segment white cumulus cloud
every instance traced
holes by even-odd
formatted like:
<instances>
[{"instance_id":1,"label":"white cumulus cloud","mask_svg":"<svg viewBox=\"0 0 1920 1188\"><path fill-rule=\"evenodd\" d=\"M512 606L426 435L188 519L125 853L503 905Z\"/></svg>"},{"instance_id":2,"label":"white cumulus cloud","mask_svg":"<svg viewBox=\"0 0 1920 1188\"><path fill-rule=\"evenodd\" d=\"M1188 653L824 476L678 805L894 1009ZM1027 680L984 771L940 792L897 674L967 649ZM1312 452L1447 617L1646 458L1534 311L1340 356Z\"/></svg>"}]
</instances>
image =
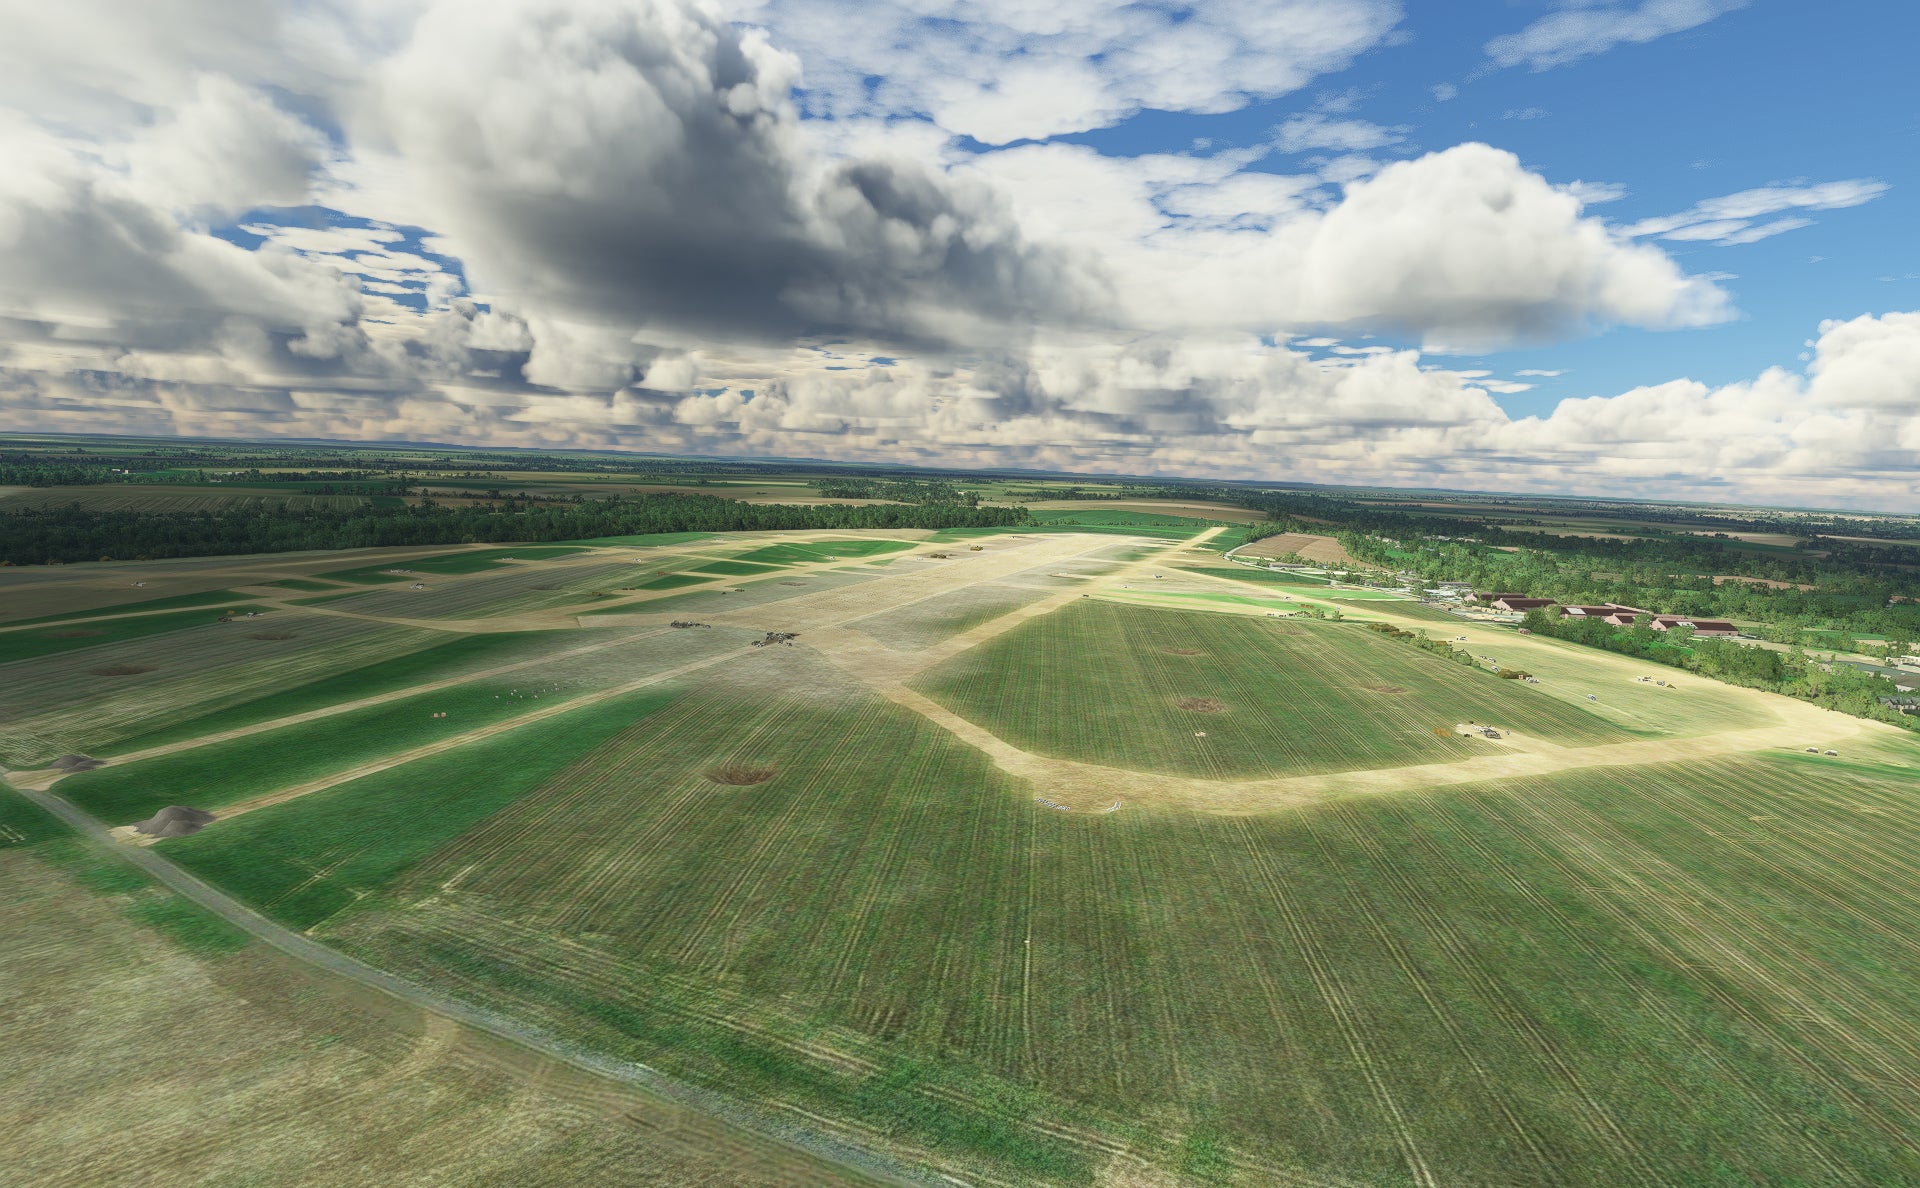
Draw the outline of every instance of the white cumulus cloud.
<instances>
[{"instance_id":1,"label":"white cumulus cloud","mask_svg":"<svg viewBox=\"0 0 1920 1188\"><path fill-rule=\"evenodd\" d=\"M1524 64L1537 72L1603 53L1620 45L1643 43L1693 28L1747 5L1748 0L1643 0L1638 4L1591 3L1586 0L1567 0L1560 8L1517 32L1494 38L1484 48L1491 62L1500 68Z\"/></svg>"}]
</instances>

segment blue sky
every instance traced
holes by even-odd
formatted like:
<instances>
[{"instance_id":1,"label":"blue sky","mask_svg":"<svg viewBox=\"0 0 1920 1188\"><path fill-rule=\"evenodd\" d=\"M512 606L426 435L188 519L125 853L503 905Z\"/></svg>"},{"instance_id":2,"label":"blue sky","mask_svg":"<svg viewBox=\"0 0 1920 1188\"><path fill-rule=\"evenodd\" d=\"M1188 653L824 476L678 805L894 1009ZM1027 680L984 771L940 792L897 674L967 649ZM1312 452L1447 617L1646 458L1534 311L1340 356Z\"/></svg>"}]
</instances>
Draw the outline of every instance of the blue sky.
<instances>
[{"instance_id":1,"label":"blue sky","mask_svg":"<svg viewBox=\"0 0 1920 1188\"><path fill-rule=\"evenodd\" d=\"M0 429L435 441L1233 478L1669 496L1920 510L1920 253L1914 248L1918 7L1856 0L1811 7L1778 0L1208 0L1120 5L1094 0L405 0L379 6L185 0L164 8L71 0L0 46Z\"/></svg>"},{"instance_id":2,"label":"blue sky","mask_svg":"<svg viewBox=\"0 0 1920 1188\"><path fill-rule=\"evenodd\" d=\"M1610 394L1684 375L1719 386L1773 365L1795 366L1814 327L1824 320L1920 306L1920 119L1911 48L1920 44L1920 5L1854 0L1817 6L1761 0L1686 30L1543 70L1490 67L1484 46L1553 10L1547 3L1410 4L1399 44L1380 46L1311 89L1221 115L1146 111L1111 128L1065 137L1117 156L1186 150L1201 139L1220 149L1267 143L1275 127L1330 94L1355 101L1347 117L1409 128L1400 155L1477 139L1512 151L1550 180L1611 183L1627 192L1596 212L1621 225L1682 210L1701 200L1762 187L1868 177L1888 183L1887 193L1856 208L1808 213L1814 224L1748 245L1668 244L1667 251L1691 272L1736 274L1723 285L1736 296L1740 317L1724 324L1679 332L1615 327L1594 336L1461 360L1510 370L1561 370L1562 377L1531 377L1535 391L1495 397L1515 414L1544 413L1561 397ZM1297 169L1299 156L1275 156L1253 167L1281 172ZM1448 83L1458 90L1449 102L1435 99L1433 88Z\"/></svg>"}]
</instances>

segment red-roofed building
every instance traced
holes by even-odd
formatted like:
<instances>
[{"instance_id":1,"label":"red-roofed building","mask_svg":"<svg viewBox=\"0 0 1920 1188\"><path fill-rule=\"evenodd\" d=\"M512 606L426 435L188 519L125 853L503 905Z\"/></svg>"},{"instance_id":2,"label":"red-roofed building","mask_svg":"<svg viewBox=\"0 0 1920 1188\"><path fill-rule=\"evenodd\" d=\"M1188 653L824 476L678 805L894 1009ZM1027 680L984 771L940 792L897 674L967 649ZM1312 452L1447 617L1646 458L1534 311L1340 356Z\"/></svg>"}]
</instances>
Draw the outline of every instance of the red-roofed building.
<instances>
[{"instance_id":1,"label":"red-roofed building","mask_svg":"<svg viewBox=\"0 0 1920 1188\"><path fill-rule=\"evenodd\" d=\"M1680 628L1691 628L1696 636L1707 637L1733 637L1739 634L1738 629L1731 623L1724 620L1696 619L1683 616L1663 615L1654 617L1651 627L1657 631L1668 631Z\"/></svg>"},{"instance_id":2,"label":"red-roofed building","mask_svg":"<svg viewBox=\"0 0 1920 1188\"><path fill-rule=\"evenodd\" d=\"M1492 602L1493 609L1517 613L1522 613L1532 609L1549 607L1555 605L1555 600L1548 598L1533 598L1516 595L1503 595Z\"/></svg>"},{"instance_id":3,"label":"red-roofed building","mask_svg":"<svg viewBox=\"0 0 1920 1188\"><path fill-rule=\"evenodd\" d=\"M1618 604L1602 604L1582 606L1563 606L1560 615L1561 619L1596 619L1618 626L1632 626L1639 615L1651 613L1640 609Z\"/></svg>"}]
</instances>

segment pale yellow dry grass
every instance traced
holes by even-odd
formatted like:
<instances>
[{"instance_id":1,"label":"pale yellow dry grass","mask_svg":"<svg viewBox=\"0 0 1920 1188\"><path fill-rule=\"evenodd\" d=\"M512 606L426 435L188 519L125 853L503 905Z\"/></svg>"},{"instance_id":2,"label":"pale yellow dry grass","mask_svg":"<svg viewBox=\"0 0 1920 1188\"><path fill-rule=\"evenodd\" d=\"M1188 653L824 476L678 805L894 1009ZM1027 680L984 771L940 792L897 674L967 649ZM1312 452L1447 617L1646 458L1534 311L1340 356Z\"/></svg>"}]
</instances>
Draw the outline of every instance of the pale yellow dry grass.
<instances>
[{"instance_id":1,"label":"pale yellow dry grass","mask_svg":"<svg viewBox=\"0 0 1920 1188\"><path fill-rule=\"evenodd\" d=\"M110 1184L445 1185L823 1185L856 1183L839 1170L618 1084L533 1056L522 1049L288 962L260 946L221 956L201 957L126 917L114 899L98 897L28 852L0 850L0 899L8 925L0 931L0 1015L8 1020L0 1055L0 1132L7 1136L0 1185L71 1188Z\"/></svg>"}]
</instances>

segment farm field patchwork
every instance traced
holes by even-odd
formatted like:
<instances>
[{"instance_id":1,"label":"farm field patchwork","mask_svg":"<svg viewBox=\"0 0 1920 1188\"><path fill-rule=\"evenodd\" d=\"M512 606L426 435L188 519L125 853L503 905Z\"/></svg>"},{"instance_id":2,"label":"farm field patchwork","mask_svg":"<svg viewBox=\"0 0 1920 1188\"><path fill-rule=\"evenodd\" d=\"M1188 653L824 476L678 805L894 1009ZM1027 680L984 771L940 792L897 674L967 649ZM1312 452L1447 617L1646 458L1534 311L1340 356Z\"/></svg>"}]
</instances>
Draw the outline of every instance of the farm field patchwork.
<instances>
[{"instance_id":1,"label":"farm field patchwork","mask_svg":"<svg viewBox=\"0 0 1920 1188\"><path fill-rule=\"evenodd\" d=\"M598 691L614 683L711 657L745 642L738 632L702 632L695 634L649 634L605 640L597 653L530 665L515 671L165 755L79 774L67 781L67 797L102 819L127 825L171 804L191 801L195 807L215 810L523 717Z\"/></svg>"},{"instance_id":2,"label":"farm field patchwork","mask_svg":"<svg viewBox=\"0 0 1920 1188\"><path fill-rule=\"evenodd\" d=\"M852 621L849 626L896 650L913 650L930 646L1050 596L1055 591L1007 582L972 587Z\"/></svg>"},{"instance_id":3,"label":"farm field patchwork","mask_svg":"<svg viewBox=\"0 0 1920 1188\"><path fill-rule=\"evenodd\" d=\"M223 709L422 647L435 639L432 632L344 619L285 613L223 625L184 628L90 653L70 653L7 664L0 679L0 763L18 767L91 747L107 748L120 740L177 724L182 718ZM85 664L74 663L77 654L92 656Z\"/></svg>"},{"instance_id":4,"label":"farm field patchwork","mask_svg":"<svg viewBox=\"0 0 1920 1188\"><path fill-rule=\"evenodd\" d=\"M870 539L853 539L774 544L740 554L735 559L743 562L785 563L827 562L835 559L871 557L912 549L916 542L900 540Z\"/></svg>"},{"instance_id":5,"label":"farm field patchwork","mask_svg":"<svg viewBox=\"0 0 1920 1188\"><path fill-rule=\"evenodd\" d=\"M502 632L422 640L424 646L334 674L314 678L295 687L209 713L185 717L162 728L126 738L94 750L96 754L111 755L189 740L412 687L426 682L453 679L483 669L535 660L581 644L574 638L554 632Z\"/></svg>"},{"instance_id":6,"label":"farm field patchwork","mask_svg":"<svg viewBox=\"0 0 1920 1188\"><path fill-rule=\"evenodd\" d=\"M1137 531L973 533L938 560L899 540L718 541L707 554L503 560L531 550L467 550L422 590L361 589L327 608L436 608L434 631L304 610L111 642L100 654L153 671L106 679L72 669L73 652L0 665L0 762L178 746L172 753L58 779L51 791L116 825L170 804L249 809L151 849L290 927L415 982L967 1181L1029 1184L1901 1183L1920 1179L1920 981L1920 869L1906 857L1920 839L1919 745L1891 729L1367 592L1305 586L1221 562ZM1509 682L1355 623L1258 614L1352 594L1351 616L1406 622L1543 681ZM1113 812L1057 790L1009 751L1113 768ZM583 612L593 590L673 589L684 567L745 566L734 594L710 586ZM1289 777L1307 791L1281 804L1207 802L1208 782ZM918 653L1062 592L1054 606L937 663ZM1615 744L1641 758L1568 771L1519 763ZM364 698L389 700L224 741L195 741ZM1369 785L1373 771L1436 764L1452 783ZM0 812L0 868L34 837ZM1467 720L1516 732L1516 747L1454 733ZM792 646L748 648L774 629L799 629ZM712 630L668 630L667 617L712 618ZM1154 799L1154 781L1193 793Z\"/></svg>"},{"instance_id":7,"label":"farm field patchwork","mask_svg":"<svg viewBox=\"0 0 1920 1188\"><path fill-rule=\"evenodd\" d=\"M237 594L229 590L216 590L163 597L134 599L98 609L82 610L3 622L0 627L11 628L70 621L76 619L137 614L148 614L166 610L196 607L217 607L235 603L253 601L248 596Z\"/></svg>"},{"instance_id":8,"label":"farm field patchwork","mask_svg":"<svg viewBox=\"0 0 1920 1188\"><path fill-rule=\"evenodd\" d=\"M21 630L0 632L0 665L66 653L80 653L187 628L217 626L223 612L203 609L105 619L64 626L56 622ZM87 663L88 655L73 656L74 662ZM241 607L253 604L233 603Z\"/></svg>"},{"instance_id":9,"label":"farm field patchwork","mask_svg":"<svg viewBox=\"0 0 1920 1188\"><path fill-rule=\"evenodd\" d=\"M334 609L369 615L427 619L489 617L570 605L587 601L591 593L629 582L636 569L627 562L609 561L553 566L501 566L497 570L441 579L426 575L412 579L405 588L387 587L324 603ZM411 588L417 581L424 589Z\"/></svg>"}]
</instances>

